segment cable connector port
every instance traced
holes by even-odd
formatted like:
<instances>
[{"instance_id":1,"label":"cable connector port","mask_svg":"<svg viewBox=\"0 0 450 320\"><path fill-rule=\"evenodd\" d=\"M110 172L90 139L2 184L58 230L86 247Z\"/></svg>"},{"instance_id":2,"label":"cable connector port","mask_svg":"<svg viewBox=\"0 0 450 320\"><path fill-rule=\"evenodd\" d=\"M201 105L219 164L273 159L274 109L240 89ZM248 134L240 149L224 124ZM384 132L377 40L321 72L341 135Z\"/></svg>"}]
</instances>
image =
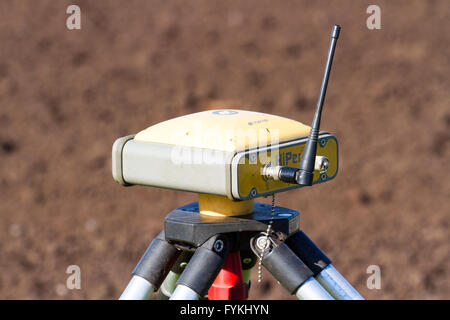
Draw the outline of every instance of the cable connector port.
<instances>
[{"instance_id":1,"label":"cable connector port","mask_svg":"<svg viewBox=\"0 0 450 320\"><path fill-rule=\"evenodd\" d=\"M269 163L264 166L261 170L261 174L265 180L269 180L282 181L288 183L295 184L299 184L299 174L300 169L299 168L280 166L273 166ZM321 174L327 171L329 167L329 161L327 157L323 156L316 156L314 170L319 171Z\"/></svg>"}]
</instances>

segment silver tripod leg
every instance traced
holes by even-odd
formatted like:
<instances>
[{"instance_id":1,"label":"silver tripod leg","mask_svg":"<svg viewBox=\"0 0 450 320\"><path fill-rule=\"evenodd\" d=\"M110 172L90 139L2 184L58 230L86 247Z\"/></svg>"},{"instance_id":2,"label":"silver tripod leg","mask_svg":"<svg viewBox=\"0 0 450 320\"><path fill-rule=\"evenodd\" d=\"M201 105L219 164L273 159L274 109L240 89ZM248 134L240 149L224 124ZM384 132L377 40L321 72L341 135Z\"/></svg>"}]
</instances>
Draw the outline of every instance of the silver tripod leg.
<instances>
[{"instance_id":1,"label":"silver tripod leg","mask_svg":"<svg viewBox=\"0 0 450 320\"><path fill-rule=\"evenodd\" d=\"M303 284L296 292L295 295L296 295L298 299L303 300L335 300L334 299L313 277L312 277L307 280Z\"/></svg>"},{"instance_id":2,"label":"silver tripod leg","mask_svg":"<svg viewBox=\"0 0 450 320\"><path fill-rule=\"evenodd\" d=\"M365 300L331 264L331 260L319 249L303 231L299 230L299 231L287 239L286 243L305 264L313 271L315 279L337 300Z\"/></svg>"},{"instance_id":3,"label":"silver tripod leg","mask_svg":"<svg viewBox=\"0 0 450 320\"><path fill-rule=\"evenodd\" d=\"M150 295L159 288L182 251L177 249L177 248L167 241L165 239L164 231L162 231L151 243L140 260L133 272L132 278L119 299L122 300L140 300L149 299Z\"/></svg>"},{"instance_id":4,"label":"silver tripod leg","mask_svg":"<svg viewBox=\"0 0 450 320\"><path fill-rule=\"evenodd\" d=\"M126 288L118 300L148 300L154 291L153 286L145 279L139 276L134 275L130 281Z\"/></svg>"},{"instance_id":5,"label":"silver tripod leg","mask_svg":"<svg viewBox=\"0 0 450 320\"><path fill-rule=\"evenodd\" d=\"M184 285L179 284L176 288L172 295L171 294L170 300L198 300L201 298L200 297L195 291Z\"/></svg>"},{"instance_id":6,"label":"silver tripod leg","mask_svg":"<svg viewBox=\"0 0 450 320\"><path fill-rule=\"evenodd\" d=\"M334 267L330 264L317 275L316 278L319 283L336 299L341 300L365 300L351 285Z\"/></svg>"}]
</instances>

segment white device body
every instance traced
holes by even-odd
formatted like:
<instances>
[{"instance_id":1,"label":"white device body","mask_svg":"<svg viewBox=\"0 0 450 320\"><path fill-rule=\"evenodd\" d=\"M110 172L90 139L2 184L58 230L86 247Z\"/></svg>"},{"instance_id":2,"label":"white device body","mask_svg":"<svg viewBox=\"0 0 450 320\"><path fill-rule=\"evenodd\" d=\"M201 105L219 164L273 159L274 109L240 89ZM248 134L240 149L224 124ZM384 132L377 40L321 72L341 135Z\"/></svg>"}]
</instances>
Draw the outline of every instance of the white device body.
<instances>
[{"instance_id":1,"label":"white device body","mask_svg":"<svg viewBox=\"0 0 450 320\"><path fill-rule=\"evenodd\" d=\"M239 176L239 166L257 166L262 167L259 156L268 152L282 154L284 150L290 150L294 147L305 144L307 136L287 142L283 142L278 145L236 152L218 151L209 151L201 148L178 146L149 142L137 141L132 138L135 136L127 136L116 140L113 146L112 155L113 178L122 185L141 185L226 196L231 199L238 200L245 200L271 194L274 190L264 190L256 186L249 191L248 187L243 194L241 179L245 179L246 186L258 180L261 186L262 176L253 168L253 178ZM282 183L281 187L276 187L276 193L302 186ZM337 168L333 176L321 175L313 183L318 183L333 179L337 172ZM336 141L335 137L327 133L321 133L320 138L327 140L332 139ZM298 156L287 165L298 167L300 157ZM280 157L281 164L286 165L286 161ZM337 155L332 158L337 160Z\"/></svg>"}]
</instances>

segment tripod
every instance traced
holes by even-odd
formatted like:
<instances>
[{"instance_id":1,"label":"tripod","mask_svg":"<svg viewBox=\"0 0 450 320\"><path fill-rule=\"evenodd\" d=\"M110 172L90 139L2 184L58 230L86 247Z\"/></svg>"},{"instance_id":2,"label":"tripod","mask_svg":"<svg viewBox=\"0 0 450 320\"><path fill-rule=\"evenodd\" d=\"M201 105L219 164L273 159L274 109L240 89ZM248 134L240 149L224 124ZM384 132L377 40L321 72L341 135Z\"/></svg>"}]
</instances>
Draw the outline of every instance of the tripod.
<instances>
[{"instance_id":1,"label":"tripod","mask_svg":"<svg viewBox=\"0 0 450 320\"><path fill-rule=\"evenodd\" d=\"M299 213L295 210L258 203L254 204L251 213L234 216L228 216L217 213L212 215L201 201L189 204L172 211L166 216L164 230L153 240L133 272L133 277L119 299L126 300L137 300L148 299L153 292L159 291L158 299L185 300L197 300L207 298L211 300L243 300L248 297L249 281L249 272L260 258L262 264L289 293L306 300L363 299L359 294L332 265L330 260L308 237L304 232L299 230ZM225 206L234 206L234 211L245 210L249 203L234 202L227 199L220 199ZM265 231L270 222L272 231L268 235Z\"/></svg>"},{"instance_id":2,"label":"tripod","mask_svg":"<svg viewBox=\"0 0 450 320\"><path fill-rule=\"evenodd\" d=\"M358 293L338 272L332 265L330 260L299 228L299 212L289 209L274 206L274 198L271 206L254 202L254 198L329 180L337 174L337 141L331 135L319 131L321 115L337 39L339 38L340 26L335 25L332 30L329 50L315 115L310 129L301 124L270 115L232 110L220 110L195 114L174 119L149 128L136 135L117 139L113 146L113 176L121 185L139 184L199 192L199 201L179 208L169 213L165 219L164 230L152 242L133 272L133 276L120 299L145 299L158 289L160 298L191 300L204 299L242 300L248 298L249 272L259 259L259 267L264 266L290 294L294 294L300 299L363 299ZM250 138L236 139L231 149L220 145L200 144L183 144L180 137L193 136L195 132L192 122L202 120L211 129L219 129L219 136L225 136L230 128L245 129L258 127L264 134L259 142L271 135L271 129L281 133L270 145L254 148L249 145ZM174 145L188 152L214 151L218 156L219 161L210 163L173 165ZM176 139L169 139L169 132L174 128L182 128L182 135ZM289 167L289 163L295 164L299 161L299 167ZM203 132L195 140L202 140ZM303 140L308 131L308 140ZM322 156L317 156L318 147Z\"/></svg>"}]
</instances>

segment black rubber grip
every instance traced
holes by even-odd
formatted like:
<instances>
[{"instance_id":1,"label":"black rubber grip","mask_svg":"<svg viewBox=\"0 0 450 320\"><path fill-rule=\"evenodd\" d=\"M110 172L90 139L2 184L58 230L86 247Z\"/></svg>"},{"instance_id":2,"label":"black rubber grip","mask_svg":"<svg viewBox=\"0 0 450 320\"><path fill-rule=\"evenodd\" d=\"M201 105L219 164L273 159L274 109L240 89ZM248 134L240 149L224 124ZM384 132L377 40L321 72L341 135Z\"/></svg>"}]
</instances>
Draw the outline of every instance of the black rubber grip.
<instances>
[{"instance_id":1,"label":"black rubber grip","mask_svg":"<svg viewBox=\"0 0 450 320\"><path fill-rule=\"evenodd\" d=\"M315 276L317 275L330 264L331 264L331 260L324 254L322 250L317 247L314 243L303 231L299 230L299 231L287 239L286 243L291 249L308 267L313 272Z\"/></svg>"},{"instance_id":2,"label":"black rubber grip","mask_svg":"<svg viewBox=\"0 0 450 320\"><path fill-rule=\"evenodd\" d=\"M177 285L181 284L188 287L193 290L202 297L206 295L210 287L216 278L223 265L230 246L228 239L222 235L218 235L211 238L195 251L186 268L177 281ZM223 245L219 253L214 247L214 243L219 240L222 241Z\"/></svg>"},{"instance_id":3,"label":"black rubber grip","mask_svg":"<svg viewBox=\"0 0 450 320\"><path fill-rule=\"evenodd\" d=\"M297 174L298 168L288 167L281 167L279 174L279 179L284 182L289 183L296 184L297 182L296 178Z\"/></svg>"},{"instance_id":4,"label":"black rubber grip","mask_svg":"<svg viewBox=\"0 0 450 320\"><path fill-rule=\"evenodd\" d=\"M176 261L181 252L165 240L164 234L163 230L158 236L158 237L153 240L134 270L131 274L139 276L149 281L156 290L158 289Z\"/></svg>"},{"instance_id":5,"label":"black rubber grip","mask_svg":"<svg viewBox=\"0 0 450 320\"><path fill-rule=\"evenodd\" d=\"M300 258L296 256L294 252L284 243L281 243L271 251L268 255L264 257L262 262L264 266L274 277L284 287L293 295L303 283L311 277L313 276L313 272L306 266Z\"/></svg>"}]
</instances>

